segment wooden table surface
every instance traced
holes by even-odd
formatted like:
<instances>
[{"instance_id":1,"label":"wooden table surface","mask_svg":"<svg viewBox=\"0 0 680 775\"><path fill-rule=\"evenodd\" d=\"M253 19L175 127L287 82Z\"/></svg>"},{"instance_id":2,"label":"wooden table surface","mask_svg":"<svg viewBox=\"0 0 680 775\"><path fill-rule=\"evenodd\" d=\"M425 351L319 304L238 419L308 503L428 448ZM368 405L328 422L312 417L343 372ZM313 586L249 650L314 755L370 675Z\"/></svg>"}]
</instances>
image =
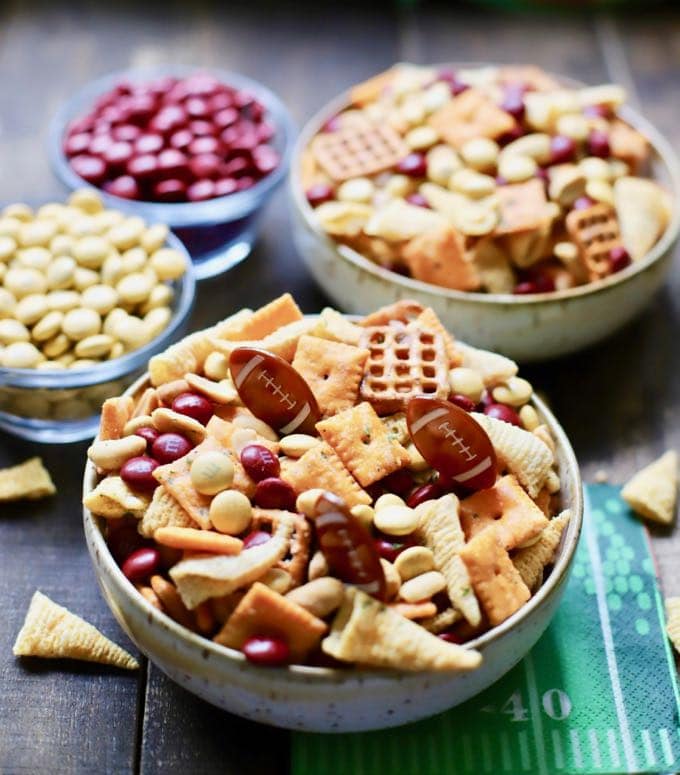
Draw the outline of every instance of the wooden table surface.
<instances>
[{"instance_id":1,"label":"wooden table surface","mask_svg":"<svg viewBox=\"0 0 680 775\"><path fill-rule=\"evenodd\" d=\"M79 3L8 2L0 6L0 181L0 201L40 200L64 194L48 168L45 151L48 120L63 99L90 79L119 68L167 62L213 65L240 71L269 84L288 104L299 125L330 97L397 60L531 62L594 83L614 80L627 86L631 98L676 146L680 141L680 14L653 12L619 17L554 13L506 15L486 9L413 6L375 8L375 4L222 4L168 1L154 9L118 2L115 11ZM95 624L115 640L131 648L99 593L82 536L79 489L86 445L41 447L2 435L0 442L0 464L14 464L39 451L60 489L55 499L2 507L0 514L0 772L7 773L260 773L275 774L288 772L289 734L247 722L213 708L171 683L155 666L145 663L140 673L124 674L88 665L14 660L10 649L36 587ZM533 383L547 393L576 450L586 480L603 468L618 482L670 446L680 447L680 356L677 340L680 323L680 273L678 269L648 311L614 338L583 354L526 370ZM243 265L200 288L192 325L199 329L246 303L252 308L289 289L307 312L317 311L324 301L294 251L288 228L284 190L280 190L269 207L257 247ZM656 530L653 539L665 593L680 594L679 536Z\"/></svg>"}]
</instances>

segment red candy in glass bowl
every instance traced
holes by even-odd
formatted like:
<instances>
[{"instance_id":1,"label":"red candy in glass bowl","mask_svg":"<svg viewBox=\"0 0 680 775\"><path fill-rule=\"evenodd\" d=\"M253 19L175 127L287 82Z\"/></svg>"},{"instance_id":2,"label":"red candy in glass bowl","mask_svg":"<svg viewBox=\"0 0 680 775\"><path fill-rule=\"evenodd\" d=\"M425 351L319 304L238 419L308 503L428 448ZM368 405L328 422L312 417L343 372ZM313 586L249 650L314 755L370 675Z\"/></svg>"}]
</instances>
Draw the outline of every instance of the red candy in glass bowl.
<instances>
[{"instance_id":1,"label":"red candy in glass bowl","mask_svg":"<svg viewBox=\"0 0 680 775\"><path fill-rule=\"evenodd\" d=\"M198 279L221 273L248 256L254 240L257 218L264 203L284 177L292 147L293 127L288 112L278 98L261 84L234 73L183 68L125 71L93 82L64 105L52 123L50 135L51 160L61 180L73 189L82 186L84 181L103 190L105 203L150 221L169 224L190 250ZM238 169L229 172L229 164L239 161Z\"/></svg>"}]
</instances>

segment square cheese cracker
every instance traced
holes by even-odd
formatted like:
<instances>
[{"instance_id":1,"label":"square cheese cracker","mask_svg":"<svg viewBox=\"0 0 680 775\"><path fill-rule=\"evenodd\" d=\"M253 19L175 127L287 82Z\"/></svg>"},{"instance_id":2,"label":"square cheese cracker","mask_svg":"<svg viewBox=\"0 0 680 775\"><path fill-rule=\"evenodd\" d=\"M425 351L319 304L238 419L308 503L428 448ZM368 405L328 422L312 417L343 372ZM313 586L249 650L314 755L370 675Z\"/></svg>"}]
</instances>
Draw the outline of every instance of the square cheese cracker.
<instances>
[{"instance_id":1,"label":"square cheese cracker","mask_svg":"<svg viewBox=\"0 0 680 775\"><path fill-rule=\"evenodd\" d=\"M410 461L407 451L390 438L378 415L369 403L364 402L318 423L316 427L322 437L334 450L345 466L359 483L365 487L408 465Z\"/></svg>"},{"instance_id":2,"label":"square cheese cracker","mask_svg":"<svg viewBox=\"0 0 680 775\"><path fill-rule=\"evenodd\" d=\"M287 642L292 660L297 663L304 661L309 652L315 648L328 628L324 622L297 604L259 582L255 582L248 591L214 639L217 643L231 648L240 649L248 638L255 635L284 638Z\"/></svg>"},{"instance_id":3,"label":"square cheese cracker","mask_svg":"<svg viewBox=\"0 0 680 775\"><path fill-rule=\"evenodd\" d=\"M462 549L461 556L468 570L473 588L492 627L498 625L514 613L530 598L531 594L501 543L495 531L485 530L480 533Z\"/></svg>"},{"instance_id":4,"label":"square cheese cracker","mask_svg":"<svg viewBox=\"0 0 680 775\"><path fill-rule=\"evenodd\" d=\"M324 416L329 417L354 406L357 399L366 361L369 355L367 349L319 338L314 336L303 336L299 341L292 366L305 380L311 389Z\"/></svg>"},{"instance_id":5,"label":"square cheese cracker","mask_svg":"<svg viewBox=\"0 0 680 775\"><path fill-rule=\"evenodd\" d=\"M299 493L309 489L318 488L327 490L342 498L350 508L356 505L371 503L371 498L361 487L345 467L342 461L331 447L326 442L315 445L296 461L287 465L282 473L282 478L286 481Z\"/></svg>"},{"instance_id":6,"label":"square cheese cracker","mask_svg":"<svg viewBox=\"0 0 680 775\"><path fill-rule=\"evenodd\" d=\"M514 549L539 535L548 524L548 520L540 509L518 483L514 476L508 475L496 481L493 487L481 490L463 500L460 505L460 517L462 526L468 541L484 530L489 529L495 530L503 546L508 551Z\"/></svg>"}]
</instances>

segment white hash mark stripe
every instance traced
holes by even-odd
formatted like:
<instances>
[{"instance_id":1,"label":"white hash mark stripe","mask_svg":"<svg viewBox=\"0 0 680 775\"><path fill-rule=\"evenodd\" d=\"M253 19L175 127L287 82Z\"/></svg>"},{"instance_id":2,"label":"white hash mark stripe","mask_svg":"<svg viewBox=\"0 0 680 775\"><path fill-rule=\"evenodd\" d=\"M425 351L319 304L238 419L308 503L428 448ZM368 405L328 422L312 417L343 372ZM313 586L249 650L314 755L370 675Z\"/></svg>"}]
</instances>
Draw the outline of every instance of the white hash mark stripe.
<instances>
[{"instance_id":1,"label":"white hash mark stripe","mask_svg":"<svg viewBox=\"0 0 680 775\"><path fill-rule=\"evenodd\" d=\"M519 742L521 763L523 770L530 770L531 764L530 755L526 731L522 731L518 734Z\"/></svg>"},{"instance_id":2,"label":"white hash mark stripe","mask_svg":"<svg viewBox=\"0 0 680 775\"><path fill-rule=\"evenodd\" d=\"M531 717L534 739L534 743L538 764L538 772L542 775L548 775L544 743L544 735L542 725L541 711L539 704L538 692L533 659L530 651L525 658L524 662L531 713Z\"/></svg>"},{"instance_id":3,"label":"white hash mark stripe","mask_svg":"<svg viewBox=\"0 0 680 775\"><path fill-rule=\"evenodd\" d=\"M250 359L239 373L235 381L235 387L239 389L254 369L264 360L263 356L255 355Z\"/></svg>"},{"instance_id":4,"label":"white hash mark stripe","mask_svg":"<svg viewBox=\"0 0 680 775\"><path fill-rule=\"evenodd\" d=\"M648 766L652 766L656 765L657 761L652 742L651 736L649 730L645 729L646 730L640 730Z\"/></svg>"},{"instance_id":5,"label":"white hash mark stripe","mask_svg":"<svg viewBox=\"0 0 680 775\"><path fill-rule=\"evenodd\" d=\"M463 483L473 478L489 468L492 464L491 459L488 457L468 471L453 477L456 482Z\"/></svg>"},{"instance_id":6,"label":"white hash mark stripe","mask_svg":"<svg viewBox=\"0 0 680 775\"><path fill-rule=\"evenodd\" d=\"M621 762L615 730L611 729L607 729L607 736L611 761L614 767L620 767Z\"/></svg>"},{"instance_id":7,"label":"white hash mark stripe","mask_svg":"<svg viewBox=\"0 0 680 775\"><path fill-rule=\"evenodd\" d=\"M291 433L296 429L304 422L311 412L310 404L306 403L293 420L280 429L281 434L286 435Z\"/></svg>"},{"instance_id":8,"label":"white hash mark stripe","mask_svg":"<svg viewBox=\"0 0 680 775\"><path fill-rule=\"evenodd\" d=\"M673 765L675 758L670 739L668 730L664 728L659 730L659 735L666 765Z\"/></svg>"},{"instance_id":9,"label":"white hash mark stripe","mask_svg":"<svg viewBox=\"0 0 680 775\"><path fill-rule=\"evenodd\" d=\"M559 769L564 768L564 758L561 738L558 730L554 729L552 731L552 738L554 753L555 768Z\"/></svg>"},{"instance_id":10,"label":"white hash mark stripe","mask_svg":"<svg viewBox=\"0 0 680 775\"><path fill-rule=\"evenodd\" d=\"M602 765L602 763L599 745L599 741L597 735L597 731L593 729L588 729L588 737L591 751L591 755L594 766L599 769Z\"/></svg>"},{"instance_id":11,"label":"white hash mark stripe","mask_svg":"<svg viewBox=\"0 0 680 775\"><path fill-rule=\"evenodd\" d=\"M508 736L506 732L502 732L500 739L501 747L502 765L504 771L511 771L512 763L510 749Z\"/></svg>"},{"instance_id":12,"label":"white hash mark stripe","mask_svg":"<svg viewBox=\"0 0 680 775\"><path fill-rule=\"evenodd\" d=\"M583 768L583 760L578 733L578 730L574 729L569 731L574 763L574 766L579 770Z\"/></svg>"},{"instance_id":13,"label":"white hash mark stripe","mask_svg":"<svg viewBox=\"0 0 680 775\"><path fill-rule=\"evenodd\" d=\"M411 430L412 435L414 436L424 427L432 421L448 413L446 409L442 408L432 410L422 417L412 425Z\"/></svg>"},{"instance_id":14,"label":"white hash mark stripe","mask_svg":"<svg viewBox=\"0 0 680 775\"><path fill-rule=\"evenodd\" d=\"M601 556L591 520L591 506L586 494L587 505L584 526L587 550L592 564L598 611L615 706L623 743L624 755L628 769L633 772L637 770L637 765L630 728L621 687L613 640L611 625L607 605Z\"/></svg>"}]
</instances>

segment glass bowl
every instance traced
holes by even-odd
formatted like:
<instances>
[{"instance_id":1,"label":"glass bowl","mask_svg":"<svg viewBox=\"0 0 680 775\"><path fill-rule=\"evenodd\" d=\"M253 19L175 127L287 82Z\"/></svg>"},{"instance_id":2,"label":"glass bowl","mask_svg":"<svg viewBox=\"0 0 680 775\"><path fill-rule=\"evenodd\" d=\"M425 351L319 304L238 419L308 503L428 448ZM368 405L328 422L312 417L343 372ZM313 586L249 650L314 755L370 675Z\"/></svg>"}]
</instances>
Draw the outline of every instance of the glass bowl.
<instances>
[{"instance_id":1,"label":"glass bowl","mask_svg":"<svg viewBox=\"0 0 680 775\"><path fill-rule=\"evenodd\" d=\"M166 245L180 251L187 260L188 270L183 277L171 284L175 292L172 320L160 335L142 347L120 357L83 369L71 369L56 371L0 368L0 429L29 440L46 443L64 443L78 441L95 436L99 427L101 404L107 398L120 395L146 370L151 356L165 349L185 332L195 296L195 280L186 249L178 238L169 233Z\"/></svg>"},{"instance_id":2,"label":"glass bowl","mask_svg":"<svg viewBox=\"0 0 680 775\"><path fill-rule=\"evenodd\" d=\"M183 66L165 66L118 71L89 83L62 106L52 120L48 137L50 161L57 176L70 190L88 185L71 167L63 151L63 141L68 124L91 108L97 98L121 81L142 82L165 76L183 77L197 73L207 73L232 86L249 91L264 105L277 131L270 143L280 154L281 161L276 169L247 190L199 202L168 203L123 199L97 188L106 206L139 216L150 222L166 223L183 242L192 258L195 277L200 280L217 275L229 269L247 257L255 240L258 220L267 201L286 175L294 141L295 129L287 109L274 93L261 84L242 75L217 69Z\"/></svg>"}]
</instances>

